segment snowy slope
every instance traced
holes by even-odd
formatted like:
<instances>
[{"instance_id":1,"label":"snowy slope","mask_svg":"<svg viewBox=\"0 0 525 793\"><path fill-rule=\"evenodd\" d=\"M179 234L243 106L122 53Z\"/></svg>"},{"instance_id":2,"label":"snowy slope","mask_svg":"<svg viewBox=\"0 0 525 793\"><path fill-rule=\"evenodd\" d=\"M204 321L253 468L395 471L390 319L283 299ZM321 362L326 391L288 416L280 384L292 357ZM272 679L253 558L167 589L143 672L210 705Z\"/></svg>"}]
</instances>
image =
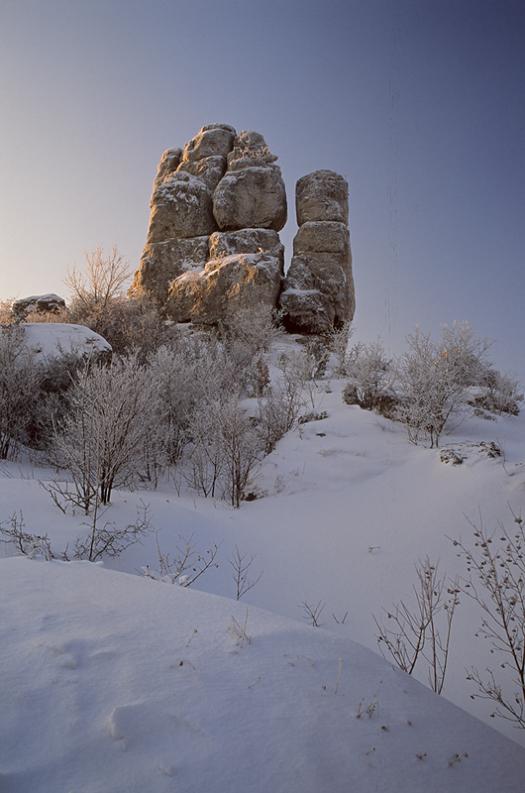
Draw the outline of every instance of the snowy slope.
<instances>
[{"instance_id":1,"label":"snowy slope","mask_svg":"<svg viewBox=\"0 0 525 793\"><path fill-rule=\"evenodd\" d=\"M167 481L156 491L117 492L105 519L124 525L134 519L139 502L146 502L163 551L172 553L180 538L192 536L195 547L202 550L218 542L220 567L199 580L198 588L232 597L234 592L228 560L236 543L242 552L256 555L253 572L265 571L261 580L244 601L299 620L303 619L302 601L325 603L322 624L376 651L374 615L410 593L415 578L414 563L427 554L440 562L442 571L454 576L461 570L449 537L472 537L465 516L482 515L487 526L509 518L508 504L517 512L525 506L525 418L509 416L493 421L469 419L456 428L454 436L443 437L443 444L496 440L506 456L495 461L472 448L464 465L455 467L440 462L439 451L410 446L401 427L374 414L343 404L340 393L342 383L332 380L330 393L317 393L318 408L329 412L326 420L309 423L284 438L262 466L256 485L263 497L234 511L223 502L212 502L180 488L180 482ZM37 481L55 478L55 472L34 466L9 463L0 467L0 520L5 520L13 511L23 510L27 530L39 533L48 532L58 550L87 532L81 516L61 515ZM482 668L493 661L486 643L475 637L480 615L471 602L463 601L456 615L449 670L443 695L481 718L489 718L490 706L470 699L472 690L465 679L465 668L473 664ZM155 533L107 564L121 570L138 574L144 565L156 563ZM517 741L525 736L503 721L489 722ZM346 624L337 626L331 614L341 617L348 610ZM7 547L0 546L0 555L14 552Z\"/></svg>"},{"instance_id":2,"label":"snowy slope","mask_svg":"<svg viewBox=\"0 0 525 793\"><path fill-rule=\"evenodd\" d=\"M231 629L233 616L242 625L246 612L243 604L82 563L43 562L11 557L0 561L0 645L2 649L0 703L0 789L4 793L166 793L173 790L188 793L320 793L381 793L521 793L525 771L524 750L388 665L379 656L325 629L316 630L250 607L246 623L250 641L239 640Z\"/></svg>"}]
</instances>

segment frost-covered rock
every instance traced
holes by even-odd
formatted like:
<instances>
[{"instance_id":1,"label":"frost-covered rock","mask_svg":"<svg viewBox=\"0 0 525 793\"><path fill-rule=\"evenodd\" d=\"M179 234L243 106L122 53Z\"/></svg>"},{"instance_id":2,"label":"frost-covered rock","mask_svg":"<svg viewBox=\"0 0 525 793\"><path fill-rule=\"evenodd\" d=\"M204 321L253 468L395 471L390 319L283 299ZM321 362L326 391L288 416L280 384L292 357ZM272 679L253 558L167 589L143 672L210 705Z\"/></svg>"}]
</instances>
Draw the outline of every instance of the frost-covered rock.
<instances>
[{"instance_id":1,"label":"frost-covered rock","mask_svg":"<svg viewBox=\"0 0 525 793\"><path fill-rule=\"evenodd\" d=\"M163 305L166 299L169 283L185 272L203 269L208 258L208 236L179 239L171 239L164 242L155 243L146 245L130 291L134 297L150 298L158 305Z\"/></svg>"},{"instance_id":2,"label":"frost-covered rock","mask_svg":"<svg viewBox=\"0 0 525 793\"><path fill-rule=\"evenodd\" d=\"M284 247L280 241L278 233L274 230L258 228L246 228L240 230L228 232L214 232L209 239L209 255L211 259L242 253L269 253L283 260L284 252Z\"/></svg>"},{"instance_id":3,"label":"frost-covered rock","mask_svg":"<svg viewBox=\"0 0 525 793\"><path fill-rule=\"evenodd\" d=\"M318 170L299 178L296 187L296 208L297 222L300 227L307 221L332 221L348 223L348 185L344 177L331 170Z\"/></svg>"},{"instance_id":4,"label":"frost-covered rock","mask_svg":"<svg viewBox=\"0 0 525 793\"><path fill-rule=\"evenodd\" d=\"M21 320L29 314L34 312L39 313L57 313L66 306L65 300L57 294L51 293L40 295L34 295L19 299L14 302L11 309L16 320Z\"/></svg>"},{"instance_id":5,"label":"frost-covered rock","mask_svg":"<svg viewBox=\"0 0 525 793\"><path fill-rule=\"evenodd\" d=\"M168 295L167 312L170 317L177 322L191 321L201 324L215 324L226 319L236 311L266 306L271 310L275 307L281 286L282 274L282 258L265 253L249 253L221 257L208 261L203 272L192 272L181 276L172 282Z\"/></svg>"},{"instance_id":6,"label":"frost-covered rock","mask_svg":"<svg viewBox=\"0 0 525 793\"><path fill-rule=\"evenodd\" d=\"M199 159L184 161L178 166L178 172L184 171L193 175L202 180L210 191L213 192L226 171L226 158L223 156L210 156Z\"/></svg>"},{"instance_id":7,"label":"frost-covered rock","mask_svg":"<svg viewBox=\"0 0 525 793\"><path fill-rule=\"evenodd\" d=\"M309 217L300 226L293 243L294 253L286 278L280 302L285 315L285 323L290 331L322 335L354 317L355 301L349 233L346 213L342 219L342 211L348 208L348 187L345 179L330 171L318 171L299 179L296 188L298 218ZM318 218L324 213L326 219ZM323 199L323 189L327 190Z\"/></svg>"},{"instance_id":8,"label":"frost-covered rock","mask_svg":"<svg viewBox=\"0 0 525 793\"><path fill-rule=\"evenodd\" d=\"M273 165L249 166L248 167L233 171L228 171L219 183L213 197L213 212L219 228L223 230L235 230L245 228L267 228L280 231L286 223L287 215L286 193L279 166Z\"/></svg>"},{"instance_id":9,"label":"frost-covered rock","mask_svg":"<svg viewBox=\"0 0 525 793\"><path fill-rule=\"evenodd\" d=\"M111 345L99 334L84 326L65 323L49 323L27 323L20 326L24 333L24 343L35 355L37 359L46 360L56 359L63 355L72 353L84 357L103 359L111 356L112 350Z\"/></svg>"},{"instance_id":10,"label":"frost-covered rock","mask_svg":"<svg viewBox=\"0 0 525 793\"><path fill-rule=\"evenodd\" d=\"M182 155L182 151L179 147L175 149L168 149L164 151L158 164L153 186L153 191L152 195L154 195L155 190L167 176L176 170L180 161Z\"/></svg>"},{"instance_id":11,"label":"frost-covered rock","mask_svg":"<svg viewBox=\"0 0 525 793\"><path fill-rule=\"evenodd\" d=\"M187 142L183 150L182 158L182 162L195 161L205 158L217 156L226 157L232 149L233 143L235 136L235 129L228 125L214 124L203 127L191 140Z\"/></svg>"},{"instance_id":12,"label":"frost-covered rock","mask_svg":"<svg viewBox=\"0 0 525 793\"><path fill-rule=\"evenodd\" d=\"M252 131L241 131L235 139L233 147L231 151L228 155L228 171L234 171L249 167L261 166L274 163L278 159L276 155L271 152L264 138L260 133Z\"/></svg>"},{"instance_id":13,"label":"frost-covered rock","mask_svg":"<svg viewBox=\"0 0 525 793\"><path fill-rule=\"evenodd\" d=\"M213 214L211 192L203 181L195 176L184 171L178 171L169 174L156 188L153 195L147 243L151 244L175 238L186 238L207 235L217 229Z\"/></svg>"}]
</instances>

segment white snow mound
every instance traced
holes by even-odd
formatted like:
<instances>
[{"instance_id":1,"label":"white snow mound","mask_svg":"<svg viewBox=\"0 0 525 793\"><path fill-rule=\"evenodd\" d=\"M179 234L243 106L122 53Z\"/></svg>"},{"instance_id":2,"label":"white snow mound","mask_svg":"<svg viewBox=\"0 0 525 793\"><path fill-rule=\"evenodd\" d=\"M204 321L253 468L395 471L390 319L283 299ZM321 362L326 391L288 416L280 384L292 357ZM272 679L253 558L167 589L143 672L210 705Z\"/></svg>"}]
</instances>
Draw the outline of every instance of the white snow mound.
<instances>
[{"instance_id":1,"label":"white snow mound","mask_svg":"<svg viewBox=\"0 0 525 793\"><path fill-rule=\"evenodd\" d=\"M76 791L84 793L166 793L173 790L188 793L380 793L521 793L525 776L525 754L520 747L397 670L370 651L323 628L315 629L227 599L113 571L86 562L62 563L12 558L0 560L0 790L12 793L42 793Z\"/></svg>"}]
</instances>

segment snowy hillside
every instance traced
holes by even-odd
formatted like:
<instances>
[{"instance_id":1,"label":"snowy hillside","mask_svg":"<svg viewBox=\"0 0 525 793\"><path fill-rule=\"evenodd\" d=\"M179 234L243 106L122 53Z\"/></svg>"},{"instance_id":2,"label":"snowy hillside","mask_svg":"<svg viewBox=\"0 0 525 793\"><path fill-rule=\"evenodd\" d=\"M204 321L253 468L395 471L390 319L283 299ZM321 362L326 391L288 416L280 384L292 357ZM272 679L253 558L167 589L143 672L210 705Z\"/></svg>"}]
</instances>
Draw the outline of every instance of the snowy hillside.
<instances>
[{"instance_id":1,"label":"snowy hillside","mask_svg":"<svg viewBox=\"0 0 525 793\"><path fill-rule=\"evenodd\" d=\"M525 757L521 749L350 640L220 598L110 571L88 563L43 562L17 558L0 560L2 586L0 644L3 648L0 735L0 789L9 793L79 791L83 793L160 793L176 790L192 793L234 791L298 793L395 792L519 793L525 771Z\"/></svg>"}]
</instances>

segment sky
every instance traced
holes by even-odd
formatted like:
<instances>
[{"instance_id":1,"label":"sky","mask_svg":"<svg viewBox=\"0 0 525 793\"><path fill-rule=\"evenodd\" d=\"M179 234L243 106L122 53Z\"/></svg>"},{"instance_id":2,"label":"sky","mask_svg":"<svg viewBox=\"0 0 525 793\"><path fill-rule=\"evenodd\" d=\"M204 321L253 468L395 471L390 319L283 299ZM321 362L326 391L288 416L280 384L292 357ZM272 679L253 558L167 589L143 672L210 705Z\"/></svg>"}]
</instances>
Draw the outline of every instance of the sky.
<instances>
[{"instance_id":1,"label":"sky","mask_svg":"<svg viewBox=\"0 0 525 793\"><path fill-rule=\"evenodd\" d=\"M282 236L289 257L295 229L294 186L299 177L320 167L336 170L349 179L350 222L357 307L354 323L358 338L382 341L395 353L414 326L436 333L442 324L467 319L479 334L494 340L492 355L500 367L525 376L523 344L525 325L525 4L520 0L79 0L0 0L0 299L52 291L68 296L63 281L69 268L82 266L85 251L116 244L135 270L145 240L151 182L162 150L183 145L204 123L221 122L261 132L279 159L288 191L289 219Z\"/></svg>"}]
</instances>

